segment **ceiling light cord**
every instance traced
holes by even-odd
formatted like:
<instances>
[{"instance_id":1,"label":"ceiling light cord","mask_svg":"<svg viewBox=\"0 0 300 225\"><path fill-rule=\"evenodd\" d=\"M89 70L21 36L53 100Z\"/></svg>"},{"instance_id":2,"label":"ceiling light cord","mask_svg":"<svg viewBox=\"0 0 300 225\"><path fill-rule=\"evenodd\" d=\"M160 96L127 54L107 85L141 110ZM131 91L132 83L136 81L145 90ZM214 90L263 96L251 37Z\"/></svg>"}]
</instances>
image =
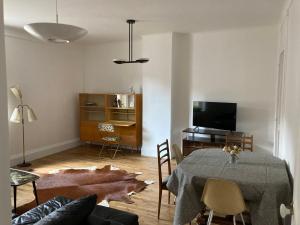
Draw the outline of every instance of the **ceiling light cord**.
<instances>
[{"instance_id":1,"label":"ceiling light cord","mask_svg":"<svg viewBox=\"0 0 300 225\"><path fill-rule=\"evenodd\" d=\"M57 0L56 1L56 22L58 25L58 11Z\"/></svg>"},{"instance_id":2,"label":"ceiling light cord","mask_svg":"<svg viewBox=\"0 0 300 225\"><path fill-rule=\"evenodd\" d=\"M130 40L131 44L131 56L130 61L134 60L133 59L133 25L131 22L130 26L131 24L131 42Z\"/></svg>"},{"instance_id":3,"label":"ceiling light cord","mask_svg":"<svg viewBox=\"0 0 300 225\"><path fill-rule=\"evenodd\" d=\"M129 25L129 33L128 31L129 37L128 35L129 41L129 62L131 59L131 27L130 23L128 23Z\"/></svg>"},{"instance_id":4,"label":"ceiling light cord","mask_svg":"<svg viewBox=\"0 0 300 225\"><path fill-rule=\"evenodd\" d=\"M132 61L133 59L133 22L134 24L133 20L129 20L128 22L129 26L129 61Z\"/></svg>"}]
</instances>

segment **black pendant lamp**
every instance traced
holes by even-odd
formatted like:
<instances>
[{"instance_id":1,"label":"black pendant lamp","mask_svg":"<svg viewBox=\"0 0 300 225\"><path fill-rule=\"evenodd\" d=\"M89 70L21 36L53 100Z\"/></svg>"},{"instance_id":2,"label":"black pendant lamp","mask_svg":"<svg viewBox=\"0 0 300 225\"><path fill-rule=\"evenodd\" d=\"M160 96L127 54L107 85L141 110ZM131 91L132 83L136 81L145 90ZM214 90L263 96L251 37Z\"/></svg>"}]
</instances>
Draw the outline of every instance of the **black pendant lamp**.
<instances>
[{"instance_id":1,"label":"black pendant lamp","mask_svg":"<svg viewBox=\"0 0 300 225\"><path fill-rule=\"evenodd\" d=\"M114 59L113 62L117 64L135 63L145 63L149 61L149 59L147 58L141 58L134 60L132 59L133 53L133 40L132 42L133 34L133 25L135 22L135 20L131 19L126 21L129 25L129 58L128 60L120 59Z\"/></svg>"}]
</instances>

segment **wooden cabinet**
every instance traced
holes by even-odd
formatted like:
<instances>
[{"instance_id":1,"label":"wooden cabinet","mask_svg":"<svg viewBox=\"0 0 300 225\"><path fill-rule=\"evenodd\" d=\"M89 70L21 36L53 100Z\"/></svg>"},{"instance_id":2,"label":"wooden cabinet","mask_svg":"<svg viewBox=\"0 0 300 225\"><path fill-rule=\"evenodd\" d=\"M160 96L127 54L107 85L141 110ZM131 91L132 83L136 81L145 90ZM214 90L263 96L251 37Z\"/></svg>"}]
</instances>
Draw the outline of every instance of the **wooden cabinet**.
<instances>
[{"instance_id":1,"label":"wooden cabinet","mask_svg":"<svg viewBox=\"0 0 300 225\"><path fill-rule=\"evenodd\" d=\"M226 137L229 135L233 135L238 137L243 138L244 134L243 132L234 132L222 130L205 128L187 128L182 131L182 132L187 135L182 139L182 143L183 155L186 156L188 155L195 150L203 148L221 148L225 146L226 142Z\"/></svg>"},{"instance_id":2,"label":"wooden cabinet","mask_svg":"<svg viewBox=\"0 0 300 225\"><path fill-rule=\"evenodd\" d=\"M139 150L142 145L142 94L97 94L79 93L80 123L80 141L95 142L99 141L100 137L98 133L98 123L109 123L114 125L117 133L121 136L121 145L127 146Z\"/></svg>"}]
</instances>

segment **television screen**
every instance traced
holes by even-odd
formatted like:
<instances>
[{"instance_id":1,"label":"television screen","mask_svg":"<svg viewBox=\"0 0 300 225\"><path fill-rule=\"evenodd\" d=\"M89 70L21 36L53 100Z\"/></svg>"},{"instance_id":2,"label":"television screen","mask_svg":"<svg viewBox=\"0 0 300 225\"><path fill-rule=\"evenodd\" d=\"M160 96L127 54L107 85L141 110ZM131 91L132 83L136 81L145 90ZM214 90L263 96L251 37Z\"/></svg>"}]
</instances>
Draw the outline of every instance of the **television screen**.
<instances>
[{"instance_id":1,"label":"television screen","mask_svg":"<svg viewBox=\"0 0 300 225\"><path fill-rule=\"evenodd\" d=\"M226 130L235 131L236 129L236 118L237 104L235 103L213 102L209 102L195 101L193 103L193 125L199 127L212 128Z\"/></svg>"}]
</instances>

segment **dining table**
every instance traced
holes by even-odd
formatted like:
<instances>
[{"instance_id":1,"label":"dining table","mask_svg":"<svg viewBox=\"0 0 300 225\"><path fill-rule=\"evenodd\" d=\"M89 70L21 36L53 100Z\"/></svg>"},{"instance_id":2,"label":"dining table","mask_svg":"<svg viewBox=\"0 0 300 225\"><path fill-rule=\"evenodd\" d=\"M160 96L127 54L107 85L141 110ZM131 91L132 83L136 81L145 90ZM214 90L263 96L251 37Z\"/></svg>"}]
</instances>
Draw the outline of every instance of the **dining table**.
<instances>
[{"instance_id":1,"label":"dining table","mask_svg":"<svg viewBox=\"0 0 300 225\"><path fill-rule=\"evenodd\" d=\"M241 190L243 196L249 210L251 222L252 225L282 225L282 221L279 212L280 204L290 204L292 200L292 187L286 163L285 161L275 157L270 152L258 151L254 152L244 151L239 154L238 159L236 163L230 163L230 156L219 148L197 149L190 154L174 169L169 178L167 183L167 187L176 197L176 204L173 225L183 225L190 222L205 207L203 202L201 202L201 198L204 186L208 178L212 178L230 180L236 182Z\"/></svg>"}]
</instances>

